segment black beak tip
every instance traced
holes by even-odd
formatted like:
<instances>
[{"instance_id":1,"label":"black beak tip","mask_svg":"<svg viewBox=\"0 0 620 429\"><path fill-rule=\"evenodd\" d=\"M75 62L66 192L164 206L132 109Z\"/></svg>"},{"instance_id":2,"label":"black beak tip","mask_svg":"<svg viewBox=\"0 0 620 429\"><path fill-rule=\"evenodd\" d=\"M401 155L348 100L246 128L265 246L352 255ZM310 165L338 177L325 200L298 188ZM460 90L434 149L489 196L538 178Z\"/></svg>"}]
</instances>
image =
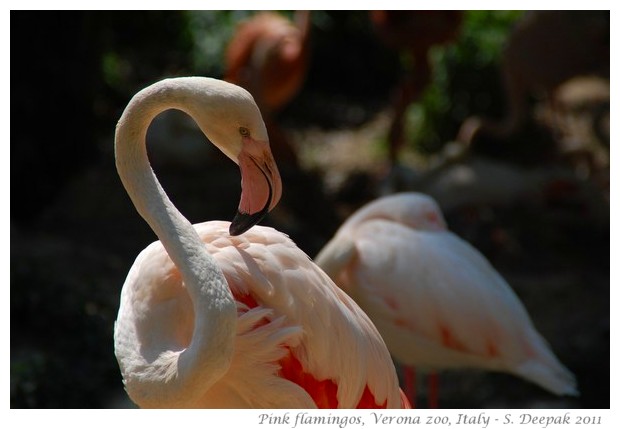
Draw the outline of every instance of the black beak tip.
<instances>
[{"instance_id":1,"label":"black beak tip","mask_svg":"<svg viewBox=\"0 0 620 429\"><path fill-rule=\"evenodd\" d=\"M239 212L237 212L229 227L229 232L231 236L237 236L242 234L249 230L253 226L262 220L266 213L262 211L251 215Z\"/></svg>"},{"instance_id":2,"label":"black beak tip","mask_svg":"<svg viewBox=\"0 0 620 429\"><path fill-rule=\"evenodd\" d=\"M269 195L263 209L253 214L242 213L238 210L229 227L229 234L232 236L237 236L244 233L263 219L269 211L270 203L272 199L272 186L269 179L263 170L259 168L266 180L269 187Z\"/></svg>"}]
</instances>

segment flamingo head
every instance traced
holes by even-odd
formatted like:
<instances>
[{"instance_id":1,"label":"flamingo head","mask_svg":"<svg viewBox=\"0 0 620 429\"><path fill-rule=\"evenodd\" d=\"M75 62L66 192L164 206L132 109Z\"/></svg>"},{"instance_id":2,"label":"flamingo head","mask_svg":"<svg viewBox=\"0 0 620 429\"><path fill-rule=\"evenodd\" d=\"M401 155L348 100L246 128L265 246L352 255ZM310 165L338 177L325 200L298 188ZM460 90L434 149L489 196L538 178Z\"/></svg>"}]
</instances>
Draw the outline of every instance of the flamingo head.
<instances>
[{"instance_id":1,"label":"flamingo head","mask_svg":"<svg viewBox=\"0 0 620 429\"><path fill-rule=\"evenodd\" d=\"M396 194L395 198L399 198L399 202L393 210L394 215L402 223L414 229L430 231L440 231L448 229L445 219L437 202L431 197L424 194L412 192Z\"/></svg>"},{"instance_id":2,"label":"flamingo head","mask_svg":"<svg viewBox=\"0 0 620 429\"><path fill-rule=\"evenodd\" d=\"M241 171L242 189L241 198L238 210L230 226L230 235L240 235L261 220L278 202L281 196L282 184L278 169L270 149L268 140L255 140L247 127L240 127L239 132L241 136L241 148L238 155L237 161Z\"/></svg>"},{"instance_id":3,"label":"flamingo head","mask_svg":"<svg viewBox=\"0 0 620 429\"><path fill-rule=\"evenodd\" d=\"M240 235L257 223L280 201L282 186L280 175L269 145L269 141L265 125L259 110L252 96L244 88L220 80L218 86L209 88L208 103L198 106L193 114L199 126L211 142L239 166L241 174L241 197L237 212L230 226L230 235Z\"/></svg>"}]
</instances>

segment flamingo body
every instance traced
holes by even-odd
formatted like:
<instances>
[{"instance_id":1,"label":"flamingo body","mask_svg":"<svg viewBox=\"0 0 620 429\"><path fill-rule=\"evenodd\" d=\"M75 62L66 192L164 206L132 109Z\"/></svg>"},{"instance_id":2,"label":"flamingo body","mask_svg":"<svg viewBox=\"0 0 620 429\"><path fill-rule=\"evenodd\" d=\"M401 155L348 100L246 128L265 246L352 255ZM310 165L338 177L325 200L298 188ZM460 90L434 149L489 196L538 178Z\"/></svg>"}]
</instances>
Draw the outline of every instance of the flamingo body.
<instances>
[{"instance_id":1,"label":"flamingo body","mask_svg":"<svg viewBox=\"0 0 620 429\"><path fill-rule=\"evenodd\" d=\"M507 283L476 249L446 229L445 221L434 200L422 194L408 193L381 198L362 208L349 219L316 258L317 263L346 291L355 299L377 326L394 358L404 364L435 370L468 367L507 372L524 378L556 394L577 394L574 377L557 359L542 336L535 329L524 307Z\"/></svg>"},{"instance_id":2,"label":"flamingo body","mask_svg":"<svg viewBox=\"0 0 620 429\"><path fill-rule=\"evenodd\" d=\"M193 225L209 253L217 261L235 298L237 309L237 322L233 356L228 371L197 402L183 405L194 408L345 408L400 407L400 399L397 379L386 348L375 327L355 303L344 293L286 236L271 228L255 226L241 236L233 237L228 234L229 222L213 221ZM131 375L125 379L128 394L140 405L147 392L133 389L132 381L142 360L161 359L166 352L183 350L190 344L195 317L190 297L180 273L160 242L155 242L141 252L130 271L123 289L116 331L117 354L123 356L120 362L123 373ZM145 405L160 406L156 398L149 398Z\"/></svg>"}]
</instances>

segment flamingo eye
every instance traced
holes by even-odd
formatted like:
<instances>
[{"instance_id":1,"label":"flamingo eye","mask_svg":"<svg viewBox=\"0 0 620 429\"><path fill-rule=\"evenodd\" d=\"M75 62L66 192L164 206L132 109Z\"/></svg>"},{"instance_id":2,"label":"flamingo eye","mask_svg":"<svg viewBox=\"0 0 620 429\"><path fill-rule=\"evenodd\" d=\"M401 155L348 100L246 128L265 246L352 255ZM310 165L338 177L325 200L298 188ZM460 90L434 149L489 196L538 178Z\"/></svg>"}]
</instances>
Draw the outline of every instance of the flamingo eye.
<instances>
[{"instance_id":1,"label":"flamingo eye","mask_svg":"<svg viewBox=\"0 0 620 429\"><path fill-rule=\"evenodd\" d=\"M244 137L248 137L250 136L250 132L248 128L244 127L239 127L239 131L240 135Z\"/></svg>"}]
</instances>

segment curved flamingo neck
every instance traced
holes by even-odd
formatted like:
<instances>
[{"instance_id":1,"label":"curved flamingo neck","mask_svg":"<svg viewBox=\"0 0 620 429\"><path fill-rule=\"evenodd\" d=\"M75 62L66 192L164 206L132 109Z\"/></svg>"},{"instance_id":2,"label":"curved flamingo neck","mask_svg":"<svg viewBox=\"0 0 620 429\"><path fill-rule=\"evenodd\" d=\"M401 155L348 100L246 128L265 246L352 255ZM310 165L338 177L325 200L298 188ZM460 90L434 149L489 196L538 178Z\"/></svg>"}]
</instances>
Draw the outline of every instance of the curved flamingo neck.
<instances>
[{"instance_id":1,"label":"curved flamingo neck","mask_svg":"<svg viewBox=\"0 0 620 429\"><path fill-rule=\"evenodd\" d=\"M191 269L193 265L186 256L202 253L204 246L188 220L173 205L155 175L148 159L146 147L146 135L149 125L158 114L169 109L179 109L191 115L189 107L184 105L181 88L174 85L172 81L163 81L163 83L171 82L167 85L156 84L141 91L131 100L120 119L116 128L115 147L116 165L119 176L136 209L151 227L161 241L171 258L183 274L188 274L192 278Z\"/></svg>"},{"instance_id":2,"label":"curved flamingo neck","mask_svg":"<svg viewBox=\"0 0 620 429\"><path fill-rule=\"evenodd\" d=\"M196 317L192 339L189 347L176 355L176 376L167 383L154 383L148 388L162 390L151 395L166 398L174 396L174 401L188 404L200 396L226 372L232 359L233 343L236 330L236 304L221 270L212 256L208 254L203 243L191 224L174 206L163 189L150 166L146 149L146 132L151 122L159 113L172 108L184 111L194 118L192 97L197 97L197 92L191 92L192 78L161 81L139 92L129 103L116 128L115 144L116 166L120 177L137 210L155 232L172 260L180 271L193 304ZM206 124L198 124L204 129Z\"/></svg>"}]
</instances>

